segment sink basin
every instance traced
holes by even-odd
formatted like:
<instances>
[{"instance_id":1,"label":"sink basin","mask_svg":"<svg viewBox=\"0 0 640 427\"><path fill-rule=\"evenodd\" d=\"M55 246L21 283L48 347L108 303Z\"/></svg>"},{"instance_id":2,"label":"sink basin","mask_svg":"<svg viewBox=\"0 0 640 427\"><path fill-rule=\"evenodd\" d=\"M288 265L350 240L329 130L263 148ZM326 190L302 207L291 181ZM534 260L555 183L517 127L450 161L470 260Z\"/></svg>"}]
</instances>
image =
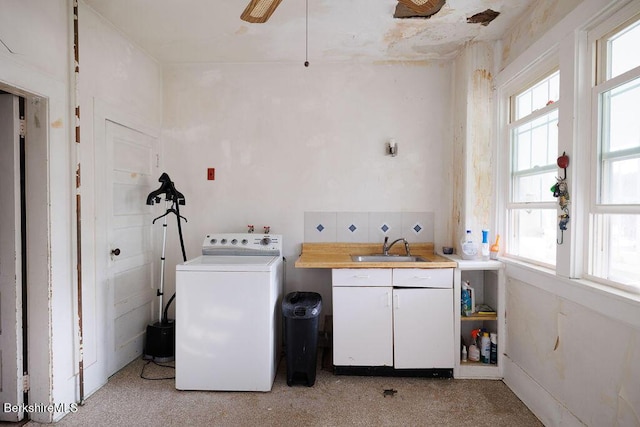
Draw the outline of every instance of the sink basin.
<instances>
[{"instance_id":1,"label":"sink basin","mask_svg":"<svg viewBox=\"0 0 640 427\"><path fill-rule=\"evenodd\" d=\"M352 261L357 262L429 262L429 260L423 258L418 256L387 255L380 254L378 255L351 255Z\"/></svg>"}]
</instances>

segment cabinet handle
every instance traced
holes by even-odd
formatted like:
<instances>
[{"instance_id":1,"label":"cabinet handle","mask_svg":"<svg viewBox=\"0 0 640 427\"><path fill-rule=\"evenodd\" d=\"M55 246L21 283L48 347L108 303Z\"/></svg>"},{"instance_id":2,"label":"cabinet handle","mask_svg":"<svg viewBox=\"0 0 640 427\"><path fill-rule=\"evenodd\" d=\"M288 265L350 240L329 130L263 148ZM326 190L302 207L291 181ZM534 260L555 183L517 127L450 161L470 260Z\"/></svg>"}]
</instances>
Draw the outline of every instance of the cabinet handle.
<instances>
[{"instance_id":1,"label":"cabinet handle","mask_svg":"<svg viewBox=\"0 0 640 427\"><path fill-rule=\"evenodd\" d=\"M415 276L412 278L416 279L423 280L430 280L431 278L431 276Z\"/></svg>"},{"instance_id":2,"label":"cabinet handle","mask_svg":"<svg viewBox=\"0 0 640 427\"><path fill-rule=\"evenodd\" d=\"M395 304L395 308L398 309L399 309L399 295L395 294L397 295L394 295Z\"/></svg>"},{"instance_id":3,"label":"cabinet handle","mask_svg":"<svg viewBox=\"0 0 640 427\"><path fill-rule=\"evenodd\" d=\"M390 307L392 302L391 299L392 299L391 294L391 292L387 292L387 302L386 307Z\"/></svg>"},{"instance_id":4,"label":"cabinet handle","mask_svg":"<svg viewBox=\"0 0 640 427\"><path fill-rule=\"evenodd\" d=\"M371 277L368 275L355 275L352 277L359 279L367 279Z\"/></svg>"}]
</instances>

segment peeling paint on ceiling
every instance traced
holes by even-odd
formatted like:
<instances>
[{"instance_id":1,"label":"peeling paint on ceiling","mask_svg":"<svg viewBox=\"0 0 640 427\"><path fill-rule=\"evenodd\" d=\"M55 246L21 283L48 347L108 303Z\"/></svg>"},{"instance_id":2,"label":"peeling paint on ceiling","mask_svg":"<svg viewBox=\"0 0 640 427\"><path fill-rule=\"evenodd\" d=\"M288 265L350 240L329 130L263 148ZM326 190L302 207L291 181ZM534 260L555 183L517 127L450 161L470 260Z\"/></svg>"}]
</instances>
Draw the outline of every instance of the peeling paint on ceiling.
<instances>
[{"instance_id":1,"label":"peeling paint on ceiling","mask_svg":"<svg viewBox=\"0 0 640 427\"><path fill-rule=\"evenodd\" d=\"M500 39L507 29L512 28L535 0L447 0L442 8L428 19L393 19L398 0L309 0L308 40L309 58L311 62L328 61L414 61L452 59L467 42ZM125 34L128 38L162 63L227 62L302 62L305 56L305 0L284 0L266 23L252 24L241 21L240 16L247 3L235 0L153 0L83 0L92 8ZM489 22L468 23L468 19L489 9L500 14Z\"/></svg>"}]
</instances>

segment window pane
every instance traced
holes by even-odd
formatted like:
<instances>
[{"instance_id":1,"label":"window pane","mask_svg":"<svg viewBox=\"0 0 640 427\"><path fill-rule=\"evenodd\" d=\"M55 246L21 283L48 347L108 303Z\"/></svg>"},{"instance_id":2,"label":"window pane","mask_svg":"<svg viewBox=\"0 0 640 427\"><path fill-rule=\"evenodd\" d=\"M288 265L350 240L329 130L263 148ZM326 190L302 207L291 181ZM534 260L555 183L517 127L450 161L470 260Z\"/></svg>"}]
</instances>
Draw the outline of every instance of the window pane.
<instances>
[{"instance_id":1,"label":"window pane","mask_svg":"<svg viewBox=\"0 0 640 427\"><path fill-rule=\"evenodd\" d=\"M556 253L556 245L558 221L556 209L515 209L511 211L511 220L513 237L507 249L508 253L541 262L546 264L555 265Z\"/></svg>"},{"instance_id":2,"label":"window pane","mask_svg":"<svg viewBox=\"0 0 640 427\"><path fill-rule=\"evenodd\" d=\"M640 79L636 79L603 94L603 152L609 152L640 147L640 121L638 111L638 106L640 103Z\"/></svg>"},{"instance_id":3,"label":"window pane","mask_svg":"<svg viewBox=\"0 0 640 427\"><path fill-rule=\"evenodd\" d=\"M514 159L513 171L521 171L555 164L555 159L557 155L558 127L558 110L553 110L552 112L527 123L521 125L514 129L512 139Z\"/></svg>"},{"instance_id":4,"label":"window pane","mask_svg":"<svg viewBox=\"0 0 640 427\"><path fill-rule=\"evenodd\" d=\"M555 185L557 181L556 177L557 175L555 171L532 175L516 176L514 180L513 202L536 202L555 201L551 188Z\"/></svg>"},{"instance_id":5,"label":"window pane","mask_svg":"<svg viewBox=\"0 0 640 427\"><path fill-rule=\"evenodd\" d=\"M640 105L640 77L602 94L602 133L600 171L600 203L607 204L640 204L640 121L637 111L637 105Z\"/></svg>"},{"instance_id":6,"label":"window pane","mask_svg":"<svg viewBox=\"0 0 640 427\"><path fill-rule=\"evenodd\" d=\"M535 85L515 96L515 120L520 119L530 114L534 111L544 107L549 104L559 100L559 71L555 73L539 82Z\"/></svg>"},{"instance_id":7,"label":"window pane","mask_svg":"<svg viewBox=\"0 0 640 427\"><path fill-rule=\"evenodd\" d=\"M618 33L609 39L608 44L608 49L610 53L609 78L612 78L622 74L640 65L640 49L637 48L640 44L640 21Z\"/></svg>"},{"instance_id":8,"label":"window pane","mask_svg":"<svg viewBox=\"0 0 640 427\"><path fill-rule=\"evenodd\" d=\"M628 285L634 286L640 291L640 242L640 215L614 215L595 215L592 226L594 231L592 245L591 275Z\"/></svg>"},{"instance_id":9,"label":"window pane","mask_svg":"<svg viewBox=\"0 0 640 427\"><path fill-rule=\"evenodd\" d=\"M603 162L603 175L607 175L603 180L601 202L603 204L640 204L640 158L632 158L612 161Z\"/></svg>"}]
</instances>

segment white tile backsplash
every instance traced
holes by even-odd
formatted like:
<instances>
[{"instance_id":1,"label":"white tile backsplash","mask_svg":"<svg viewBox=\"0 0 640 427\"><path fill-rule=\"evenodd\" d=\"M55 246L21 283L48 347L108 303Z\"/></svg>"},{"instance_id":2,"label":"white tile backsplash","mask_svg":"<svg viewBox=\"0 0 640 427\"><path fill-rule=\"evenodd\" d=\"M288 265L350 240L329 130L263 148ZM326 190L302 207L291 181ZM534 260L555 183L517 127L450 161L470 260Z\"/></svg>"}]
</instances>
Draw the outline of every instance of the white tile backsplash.
<instances>
[{"instance_id":1,"label":"white tile backsplash","mask_svg":"<svg viewBox=\"0 0 640 427\"><path fill-rule=\"evenodd\" d=\"M336 227L337 213L333 212L305 212L304 217L304 242L337 242L337 229Z\"/></svg>"},{"instance_id":2,"label":"white tile backsplash","mask_svg":"<svg viewBox=\"0 0 640 427\"><path fill-rule=\"evenodd\" d=\"M382 242L386 236L391 240L392 240L402 237L402 231L401 227L402 223L402 214L399 212L370 212L369 217L370 230L369 233L369 242Z\"/></svg>"},{"instance_id":3,"label":"white tile backsplash","mask_svg":"<svg viewBox=\"0 0 640 427\"><path fill-rule=\"evenodd\" d=\"M368 213L356 212L337 212L337 242L364 242L368 241L369 231L369 222Z\"/></svg>"},{"instance_id":4,"label":"white tile backsplash","mask_svg":"<svg viewBox=\"0 0 640 427\"><path fill-rule=\"evenodd\" d=\"M383 242L386 236L390 239L405 238L410 242L434 242L434 212L304 212L304 236L305 242L360 242L379 243Z\"/></svg>"},{"instance_id":5,"label":"white tile backsplash","mask_svg":"<svg viewBox=\"0 0 640 427\"><path fill-rule=\"evenodd\" d=\"M402 212L402 237L406 238L409 242L434 242L434 212Z\"/></svg>"}]
</instances>

